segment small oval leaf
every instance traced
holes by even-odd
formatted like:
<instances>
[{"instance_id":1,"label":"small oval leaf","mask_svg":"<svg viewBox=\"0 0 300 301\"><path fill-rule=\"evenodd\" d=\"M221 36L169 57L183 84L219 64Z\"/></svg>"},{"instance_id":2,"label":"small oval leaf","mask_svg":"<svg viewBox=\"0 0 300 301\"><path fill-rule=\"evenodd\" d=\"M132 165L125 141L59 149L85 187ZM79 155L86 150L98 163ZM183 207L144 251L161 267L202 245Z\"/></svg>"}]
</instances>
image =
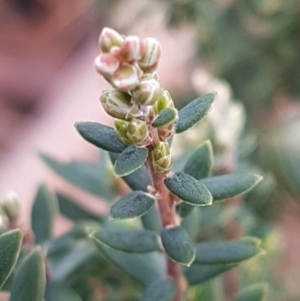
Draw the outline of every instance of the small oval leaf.
<instances>
[{"instance_id":1,"label":"small oval leaf","mask_svg":"<svg viewBox=\"0 0 300 301\"><path fill-rule=\"evenodd\" d=\"M136 281L144 286L146 286L150 283L155 279L162 277L166 272L165 263L164 258L161 253L157 252L145 253L128 253L120 251L113 249L98 241L95 241L97 248L112 262L120 269L130 276Z\"/></svg>"},{"instance_id":2,"label":"small oval leaf","mask_svg":"<svg viewBox=\"0 0 300 301\"><path fill-rule=\"evenodd\" d=\"M88 210L77 202L68 197L67 196L57 192L57 196L60 214L61 214L70 220L76 223L77 222L88 220L92 221L101 222L102 222L104 218Z\"/></svg>"},{"instance_id":3,"label":"small oval leaf","mask_svg":"<svg viewBox=\"0 0 300 301\"><path fill-rule=\"evenodd\" d=\"M21 247L22 238L22 234L20 230L16 229L5 233L0 236L0 288L1 288L11 273L17 261Z\"/></svg>"},{"instance_id":4,"label":"small oval leaf","mask_svg":"<svg viewBox=\"0 0 300 301\"><path fill-rule=\"evenodd\" d=\"M55 216L58 210L57 198L56 195L45 186L41 185L39 187L35 197L32 209L31 224L32 222L32 229L34 233L36 243L39 244L43 243L51 238L52 236L53 225Z\"/></svg>"},{"instance_id":5,"label":"small oval leaf","mask_svg":"<svg viewBox=\"0 0 300 301\"><path fill-rule=\"evenodd\" d=\"M181 133L185 131L193 126L197 123L208 113L210 109L212 104L216 98L217 94L215 93L210 93L205 95L204 95L194 100L184 107L179 111L179 119L175 124L175 129L176 133Z\"/></svg>"},{"instance_id":6,"label":"small oval leaf","mask_svg":"<svg viewBox=\"0 0 300 301\"><path fill-rule=\"evenodd\" d=\"M186 174L188 174L194 178L198 180L209 177L212 168L213 160L213 156L212 147L210 142L209 140L205 142L198 148L197 148L185 164L183 170Z\"/></svg>"},{"instance_id":7,"label":"small oval leaf","mask_svg":"<svg viewBox=\"0 0 300 301\"><path fill-rule=\"evenodd\" d=\"M141 216L145 214L154 203L154 199L149 195L145 193L142 191L135 191L123 197L112 206L110 212L110 217L113 219L128 219Z\"/></svg>"},{"instance_id":8,"label":"small oval leaf","mask_svg":"<svg viewBox=\"0 0 300 301\"><path fill-rule=\"evenodd\" d=\"M133 190L141 190L147 192L147 189L148 185L151 185L151 179L149 171L145 165L142 165L141 167L132 173L126 176L122 177L126 184ZM119 156L119 154L115 153L109 153L112 162L114 165Z\"/></svg>"},{"instance_id":9,"label":"small oval leaf","mask_svg":"<svg viewBox=\"0 0 300 301\"><path fill-rule=\"evenodd\" d=\"M12 285L11 293L11 297L10 301L39 301L43 300L44 293L45 289L45 277L46 279L45 267L43 259L42 254L39 248L36 248L25 257L17 272Z\"/></svg>"},{"instance_id":10,"label":"small oval leaf","mask_svg":"<svg viewBox=\"0 0 300 301\"><path fill-rule=\"evenodd\" d=\"M188 266L190 266L194 260L195 256L195 250L194 243L184 229L180 225L175 227L169 227L162 230L161 235L162 243L167 254L172 260L181 264Z\"/></svg>"},{"instance_id":11,"label":"small oval leaf","mask_svg":"<svg viewBox=\"0 0 300 301\"><path fill-rule=\"evenodd\" d=\"M264 301L267 294L268 289L268 285L264 283L262 283L258 284L252 285L244 290L240 295L236 297L233 301Z\"/></svg>"},{"instance_id":12,"label":"small oval leaf","mask_svg":"<svg viewBox=\"0 0 300 301\"><path fill-rule=\"evenodd\" d=\"M110 247L124 252L135 253L143 253L147 252L158 251L161 249L159 243L159 239L158 234L152 231L142 230L114 230L102 229L92 235L93 239L97 240L105 244Z\"/></svg>"},{"instance_id":13,"label":"small oval leaf","mask_svg":"<svg viewBox=\"0 0 300 301\"><path fill-rule=\"evenodd\" d=\"M105 173L102 166L97 162L87 162L74 160L67 162L61 162L45 154L40 154L41 158L46 165L65 180L69 182L77 187L82 189L89 193L102 198L107 199L111 199L111 186L103 180Z\"/></svg>"},{"instance_id":14,"label":"small oval leaf","mask_svg":"<svg viewBox=\"0 0 300 301\"><path fill-rule=\"evenodd\" d=\"M170 279L162 278L158 278L160 279L155 279L147 288L144 293L142 297L142 301L172 301L174 298L176 294L176 285L174 281Z\"/></svg>"},{"instance_id":15,"label":"small oval leaf","mask_svg":"<svg viewBox=\"0 0 300 301\"><path fill-rule=\"evenodd\" d=\"M123 151L127 146L122 141L117 133L113 128L99 123L93 122L76 122L75 127L79 133L85 140L98 147L102 149L107 151L119 153Z\"/></svg>"},{"instance_id":16,"label":"small oval leaf","mask_svg":"<svg viewBox=\"0 0 300 301\"><path fill-rule=\"evenodd\" d=\"M156 117L152 123L152 125L154 128L158 128L166 126L173 122L175 122L178 118L178 111L174 108L168 107L159 112L159 113Z\"/></svg>"},{"instance_id":17,"label":"small oval leaf","mask_svg":"<svg viewBox=\"0 0 300 301\"><path fill-rule=\"evenodd\" d=\"M114 167L115 173L119 176L124 176L128 175L132 173L138 169L144 164L146 160L148 155L148 151L147 148L137 147L133 145L127 147L120 155L116 161Z\"/></svg>"},{"instance_id":18,"label":"small oval leaf","mask_svg":"<svg viewBox=\"0 0 300 301\"><path fill-rule=\"evenodd\" d=\"M187 203L183 202L179 204L176 207L176 212L180 217L184 218L188 216L193 210L196 207L192 205L190 205Z\"/></svg>"},{"instance_id":19,"label":"small oval leaf","mask_svg":"<svg viewBox=\"0 0 300 301\"><path fill-rule=\"evenodd\" d=\"M203 184L192 177L182 172L176 172L172 177L164 179L165 184L168 189L175 195L183 201L189 204L199 206L212 205L212 196L208 190Z\"/></svg>"},{"instance_id":20,"label":"small oval leaf","mask_svg":"<svg viewBox=\"0 0 300 301\"><path fill-rule=\"evenodd\" d=\"M196 254L195 263L204 264L229 264L238 263L264 253L264 252L259 246L260 240L256 238L252 237L243 237L243 238L231 241L221 242L212 242L202 243L196 244Z\"/></svg>"},{"instance_id":21,"label":"small oval leaf","mask_svg":"<svg viewBox=\"0 0 300 301\"><path fill-rule=\"evenodd\" d=\"M237 265L238 264L226 265L223 264L221 265L197 264L193 264L191 267L187 268L184 272L189 284L191 285L195 285L199 284L216 277L221 274L230 270L236 267Z\"/></svg>"},{"instance_id":22,"label":"small oval leaf","mask_svg":"<svg viewBox=\"0 0 300 301\"><path fill-rule=\"evenodd\" d=\"M244 173L234 173L232 174L217 176L201 180L201 181L207 188L210 192L213 197L213 200L216 201L227 199L247 192L255 186L261 181L262 177L257 175L250 174Z\"/></svg>"}]
</instances>

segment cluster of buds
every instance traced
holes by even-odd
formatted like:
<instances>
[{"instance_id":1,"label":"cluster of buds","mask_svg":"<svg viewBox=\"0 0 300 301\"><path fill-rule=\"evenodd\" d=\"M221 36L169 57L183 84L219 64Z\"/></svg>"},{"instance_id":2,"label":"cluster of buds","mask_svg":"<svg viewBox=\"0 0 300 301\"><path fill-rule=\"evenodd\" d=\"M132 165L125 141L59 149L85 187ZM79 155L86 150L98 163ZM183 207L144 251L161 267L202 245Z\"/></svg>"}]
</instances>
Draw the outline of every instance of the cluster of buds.
<instances>
[{"instance_id":1,"label":"cluster of buds","mask_svg":"<svg viewBox=\"0 0 300 301\"><path fill-rule=\"evenodd\" d=\"M147 145L151 142L147 125L144 121L137 119L133 119L128 122L123 120L115 120L115 127L117 132L122 140L126 145L130 145L133 144L139 146L143 146Z\"/></svg>"},{"instance_id":2,"label":"cluster of buds","mask_svg":"<svg viewBox=\"0 0 300 301\"><path fill-rule=\"evenodd\" d=\"M158 76L156 70L159 60L161 52L161 47L159 42L153 38L146 38L141 40L136 36L123 36L113 29L108 28L104 28L100 35L99 42L101 53L95 58L95 65L97 72L101 74L111 85L114 89L103 91L100 98L103 107L108 114L115 118L115 128L123 142L127 145L134 145L142 147L146 146L153 142L151 135L151 123L154 119L156 115L166 108L174 108L174 104L169 93L161 88ZM156 172L160 173L168 170L171 165L171 159L168 145L166 141L174 132L174 121L155 129L161 142L155 145L154 155L152 157Z\"/></svg>"},{"instance_id":3,"label":"cluster of buds","mask_svg":"<svg viewBox=\"0 0 300 301\"><path fill-rule=\"evenodd\" d=\"M154 149L152 153L152 162L154 169L156 173L163 173L167 171L171 168L172 162L172 160L169 146L167 142L160 142L154 146Z\"/></svg>"},{"instance_id":4,"label":"cluster of buds","mask_svg":"<svg viewBox=\"0 0 300 301\"><path fill-rule=\"evenodd\" d=\"M174 108L174 104L172 99L171 96L167 90L163 90L160 96L154 105L154 110L155 114L157 114L163 110L167 108ZM158 133L159 136L162 141L166 141L169 138L174 134L174 123L171 123L157 129Z\"/></svg>"},{"instance_id":5,"label":"cluster of buds","mask_svg":"<svg viewBox=\"0 0 300 301\"><path fill-rule=\"evenodd\" d=\"M149 78L149 75L153 74L157 67L161 52L161 47L158 41L153 38L148 38L141 40L136 36L122 36L114 30L109 28L104 28L99 38L99 42L101 53L95 60L95 66L97 71L117 90L127 92L132 90L136 90L136 93L143 88L139 87L141 80L146 73L147 75L147 81L156 89L158 84L154 83L156 79L154 75Z\"/></svg>"}]
</instances>

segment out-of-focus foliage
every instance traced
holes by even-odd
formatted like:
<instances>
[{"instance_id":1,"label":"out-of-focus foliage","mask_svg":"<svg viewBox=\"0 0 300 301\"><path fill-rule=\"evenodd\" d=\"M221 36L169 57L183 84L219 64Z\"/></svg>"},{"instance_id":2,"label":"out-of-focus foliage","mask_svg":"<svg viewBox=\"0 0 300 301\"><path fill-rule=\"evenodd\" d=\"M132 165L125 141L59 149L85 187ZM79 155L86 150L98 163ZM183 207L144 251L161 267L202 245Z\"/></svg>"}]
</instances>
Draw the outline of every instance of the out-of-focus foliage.
<instances>
[{"instance_id":1,"label":"out-of-focus foliage","mask_svg":"<svg viewBox=\"0 0 300 301\"><path fill-rule=\"evenodd\" d=\"M300 57L299 49L300 45L300 4L298 0L270 0L266 1L254 0L235 0L231 1L219 0L189 1L169 0L168 22L173 25L192 23L196 28L200 56L216 75L226 79L232 87L236 97L242 100L245 104L247 109L251 109L251 113L257 113L257 107L264 108L272 103L275 97L280 94L299 95L300 91L299 79L300 75L300 67L299 63Z\"/></svg>"}]
</instances>

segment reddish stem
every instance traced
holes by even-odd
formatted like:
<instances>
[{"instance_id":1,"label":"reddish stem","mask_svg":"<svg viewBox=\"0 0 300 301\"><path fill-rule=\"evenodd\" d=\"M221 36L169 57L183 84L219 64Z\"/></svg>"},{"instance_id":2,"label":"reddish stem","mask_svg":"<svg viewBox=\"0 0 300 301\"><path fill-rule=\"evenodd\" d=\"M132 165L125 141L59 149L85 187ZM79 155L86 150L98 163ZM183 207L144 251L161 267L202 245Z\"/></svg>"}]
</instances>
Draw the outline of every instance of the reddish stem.
<instances>
[{"instance_id":1,"label":"reddish stem","mask_svg":"<svg viewBox=\"0 0 300 301\"><path fill-rule=\"evenodd\" d=\"M175 203L171 196L171 194L165 185L164 180L166 177L166 173L158 174L155 173L152 161L152 157L153 145L149 145L148 148L149 153L148 156L147 161L150 173L152 178L153 186L156 191L156 198L161 219L163 228L169 226L173 226L177 225ZM167 271L167 275L176 282L177 290L176 295L173 301L182 301L184 293L186 289L185 279L182 275L181 266L177 263L173 261L166 255Z\"/></svg>"}]
</instances>

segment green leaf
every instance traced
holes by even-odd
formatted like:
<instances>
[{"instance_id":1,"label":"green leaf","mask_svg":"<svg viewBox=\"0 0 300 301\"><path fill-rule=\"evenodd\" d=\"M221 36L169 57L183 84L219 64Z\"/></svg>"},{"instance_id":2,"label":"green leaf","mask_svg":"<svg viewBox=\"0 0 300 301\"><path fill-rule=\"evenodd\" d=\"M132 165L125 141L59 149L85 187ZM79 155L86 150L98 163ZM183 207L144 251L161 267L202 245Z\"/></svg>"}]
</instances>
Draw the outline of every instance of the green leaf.
<instances>
[{"instance_id":1,"label":"green leaf","mask_svg":"<svg viewBox=\"0 0 300 301\"><path fill-rule=\"evenodd\" d=\"M205 142L197 149L195 151L188 160L184 166L183 171L184 172L189 175L198 180L209 177L212 168L213 160L213 155L212 148L211 144L209 140Z\"/></svg>"},{"instance_id":2,"label":"green leaf","mask_svg":"<svg viewBox=\"0 0 300 301\"><path fill-rule=\"evenodd\" d=\"M268 287L269 286L264 283L260 284L256 284L251 286L246 289L236 298L232 301L264 301L267 293Z\"/></svg>"},{"instance_id":3,"label":"green leaf","mask_svg":"<svg viewBox=\"0 0 300 301\"><path fill-rule=\"evenodd\" d=\"M81 266L89 259L94 255L95 251L93 244L91 242L82 240L74 242L70 241L68 242L69 248L66 248L67 251L56 259L52 259L49 266L52 277L55 280L63 280L67 277L73 272Z\"/></svg>"},{"instance_id":4,"label":"green leaf","mask_svg":"<svg viewBox=\"0 0 300 301\"><path fill-rule=\"evenodd\" d=\"M243 238L231 241L221 242L209 242L196 244L196 254L195 263L204 264L229 264L238 263L264 253L264 251L259 247L260 241L259 239L252 237L243 237Z\"/></svg>"},{"instance_id":5,"label":"green leaf","mask_svg":"<svg viewBox=\"0 0 300 301\"><path fill-rule=\"evenodd\" d=\"M195 242L199 231L198 222L199 219L198 214L199 211L197 207L193 207L194 209L188 216L188 218L183 218L180 225L183 227L188 234L190 238Z\"/></svg>"},{"instance_id":6,"label":"green leaf","mask_svg":"<svg viewBox=\"0 0 300 301\"><path fill-rule=\"evenodd\" d=\"M138 169L142 166L143 166L146 160L148 155L148 151L146 148L138 147L137 147L133 145L127 147L120 155L116 161L114 166L115 172L118 176L125 176L129 174L130 174Z\"/></svg>"},{"instance_id":7,"label":"green leaf","mask_svg":"<svg viewBox=\"0 0 300 301\"><path fill-rule=\"evenodd\" d=\"M101 242L112 248L125 252L142 253L156 251L160 251L159 238L157 234L153 231L141 230L109 230L103 229L91 235L93 239Z\"/></svg>"},{"instance_id":8,"label":"green leaf","mask_svg":"<svg viewBox=\"0 0 300 301\"><path fill-rule=\"evenodd\" d=\"M165 259L162 254L157 252L145 253L127 253L113 249L100 242L95 241L98 248L102 253L120 269L126 273L139 283L146 286L154 280L162 276L166 273L165 263Z\"/></svg>"},{"instance_id":9,"label":"green leaf","mask_svg":"<svg viewBox=\"0 0 300 301\"><path fill-rule=\"evenodd\" d=\"M193 210L196 207L192 205L190 205L187 203L181 202L183 203L178 204L176 207L176 212L180 217L184 218L188 216Z\"/></svg>"},{"instance_id":10,"label":"green leaf","mask_svg":"<svg viewBox=\"0 0 300 301\"><path fill-rule=\"evenodd\" d=\"M191 265L195 258L195 250L194 243L184 229L180 225L175 227L170 227L163 229L161 233L161 237L162 243L167 254L172 260L181 264L189 266Z\"/></svg>"},{"instance_id":11,"label":"green leaf","mask_svg":"<svg viewBox=\"0 0 300 301\"><path fill-rule=\"evenodd\" d=\"M148 185L151 185L151 179L150 174L146 166L142 164L142 166L132 173L126 176L122 177L122 178L129 187L133 190L141 190L147 192L147 189ZM116 161L119 156L119 154L114 153L110 153L110 157L113 164L115 164Z\"/></svg>"},{"instance_id":12,"label":"green leaf","mask_svg":"<svg viewBox=\"0 0 300 301\"><path fill-rule=\"evenodd\" d=\"M173 176L164 180L164 182L167 188L180 199L185 202L189 204L198 206L211 205L212 203L212 197L210 193L204 185L189 175L182 172L176 172Z\"/></svg>"},{"instance_id":13,"label":"green leaf","mask_svg":"<svg viewBox=\"0 0 300 301\"><path fill-rule=\"evenodd\" d=\"M218 276L219 275L232 269L237 266L237 264L227 265L222 264L222 265L197 264L193 264L191 267L187 268L184 272L189 284L192 285L196 285L204 282Z\"/></svg>"},{"instance_id":14,"label":"green leaf","mask_svg":"<svg viewBox=\"0 0 300 301\"><path fill-rule=\"evenodd\" d=\"M105 185L101 180L101 172L104 172L101 169L100 164L96 163L83 162L74 160L69 162L65 163L60 162L51 157L44 154L40 154L40 156L45 163L56 173L62 177L62 178L76 186L98 197L101 197L108 200L111 196L111 190L109 185Z\"/></svg>"},{"instance_id":15,"label":"green leaf","mask_svg":"<svg viewBox=\"0 0 300 301\"><path fill-rule=\"evenodd\" d=\"M51 281L47 283L45 298L48 301L82 301L82 300L78 294L64 283L56 281Z\"/></svg>"},{"instance_id":16,"label":"green leaf","mask_svg":"<svg viewBox=\"0 0 300 301\"><path fill-rule=\"evenodd\" d=\"M156 117L152 123L152 125L154 128L158 128L166 126L178 119L178 113L176 109L174 108L168 107L159 112L159 113Z\"/></svg>"},{"instance_id":17,"label":"green leaf","mask_svg":"<svg viewBox=\"0 0 300 301\"><path fill-rule=\"evenodd\" d=\"M22 235L21 230L17 229L5 233L1 235L0 236L0 288L2 287L8 278L12 271L17 261L20 252L22 240Z\"/></svg>"},{"instance_id":18,"label":"green leaf","mask_svg":"<svg viewBox=\"0 0 300 301\"><path fill-rule=\"evenodd\" d=\"M57 196L59 208L60 213L69 219L76 223L85 220L92 220L98 222L102 222L104 218L91 212L87 210L82 206L78 203L70 198L62 194L58 193L57 192Z\"/></svg>"},{"instance_id":19,"label":"green leaf","mask_svg":"<svg viewBox=\"0 0 300 301\"><path fill-rule=\"evenodd\" d=\"M142 191L135 191L123 197L112 206L110 211L110 215L112 219L128 219L144 215L154 203L154 198L149 195L145 193Z\"/></svg>"},{"instance_id":20,"label":"green leaf","mask_svg":"<svg viewBox=\"0 0 300 301\"><path fill-rule=\"evenodd\" d=\"M197 123L208 113L210 109L212 104L216 98L216 93L211 93L204 95L194 100L187 105L179 111L179 119L175 124L175 129L176 133L181 133L185 131L193 126Z\"/></svg>"},{"instance_id":21,"label":"green leaf","mask_svg":"<svg viewBox=\"0 0 300 301\"><path fill-rule=\"evenodd\" d=\"M56 195L49 190L45 185L41 185L38 190L33 203L31 219L32 229L34 233L35 239L36 244L41 244L48 240L52 237L52 230L55 216L57 212L57 208L58 208Z\"/></svg>"},{"instance_id":22,"label":"green leaf","mask_svg":"<svg viewBox=\"0 0 300 301\"><path fill-rule=\"evenodd\" d=\"M232 174L217 176L201 180L201 181L207 188L210 192L212 196L214 201L217 201L230 198L241 194L245 193L254 187L263 178L260 176L251 174L243 173L234 173Z\"/></svg>"},{"instance_id":23,"label":"green leaf","mask_svg":"<svg viewBox=\"0 0 300 301\"><path fill-rule=\"evenodd\" d=\"M11 297L10 301L42 301L44 296L46 278L46 274L44 260L40 249L36 248L25 257L22 263L18 269L13 282L11 292Z\"/></svg>"},{"instance_id":24,"label":"green leaf","mask_svg":"<svg viewBox=\"0 0 300 301\"><path fill-rule=\"evenodd\" d=\"M76 122L75 126L80 135L87 141L96 146L102 149L107 151L119 153L123 151L127 147L122 141L117 133L113 128L99 123L93 122Z\"/></svg>"},{"instance_id":25,"label":"green leaf","mask_svg":"<svg viewBox=\"0 0 300 301\"><path fill-rule=\"evenodd\" d=\"M160 279L155 279L147 288L144 293L142 297L142 301L173 301L174 298L176 294L176 285L174 281L170 279L162 278L158 278Z\"/></svg>"},{"instance_id":26,"label":"green leaf","mask_svg":"<svg viewBox=\"0 0 300 301\"><path fill-rule=\"evenodd\" d=\"M160 233L162 228L162 225L160 216L155 206L153 206L149 208L149 209L142 217L141 215L141 219L144 229L145 229L153 231L157 233Z\"/></svg>"}]
</instances>

